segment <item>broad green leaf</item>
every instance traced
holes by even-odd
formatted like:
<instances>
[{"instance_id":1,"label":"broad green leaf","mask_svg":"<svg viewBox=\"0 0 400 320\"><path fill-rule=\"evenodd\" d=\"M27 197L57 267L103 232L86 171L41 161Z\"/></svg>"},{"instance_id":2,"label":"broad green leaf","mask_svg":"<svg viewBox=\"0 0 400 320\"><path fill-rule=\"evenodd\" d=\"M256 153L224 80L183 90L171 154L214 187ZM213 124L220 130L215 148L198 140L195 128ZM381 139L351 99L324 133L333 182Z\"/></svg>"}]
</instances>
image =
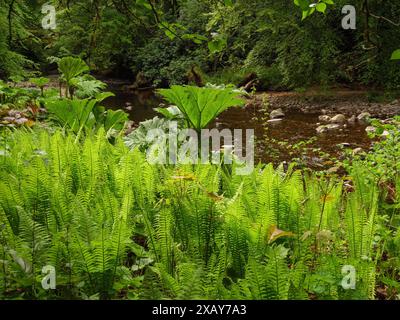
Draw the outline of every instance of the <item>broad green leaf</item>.
<instances>
[{"instance_id":1,"label":"broad green leaf","mask_svg":"<svg viewBox=\"0 0 400 320\"><path fill-rule=\"evenodd\" d=\"M325 13L327 6L325 3L318 3L316 7L316 10L320 12Z\"/></svg>"},{"instance_id":2,"label":"broad green leaf","mask_svg":"<svg viewBox=\"0 0 400 320\"><path fill-rule=\"evenodd\" d=\"M206 127L211 122L221 113L227 109L234 106L242 106L244 103L243 99L238 98L238 93L230 89L203 88L192 86L173 86L169 89L162 89L158 91L167 101L177 106L184 115L191 127L198 131Z\"/></svg>"},{"instance_id":3,"label":"broad green leaf","mask_svg":"<svg viewBox=\"0 0 400 320\"><path fill-rule=\"evenodd\" d=\"M391 60L400 60L400 49L397 50L392 53Z\"/></svg>"},{"instance_id":4,"label":"broad green leaf","mask_svg":"<svg viewBox=\"0 0 400 320\"><path fill-rule=\"evenodd\" d=\"M175 119L182 118L182 113L177 106L171 106L167 108L154 108L155 111L163 115L166 119L171 120Z\"/></svg>"},{"instance_id":5,"label":"broad green leaf","mask_svg":"<svg viewBox=\"0 0 400 320\"><path fill-rule=\"evenodd\" d=\"M59 121L62 126L66 126L76 133L80 131L84 128L91 128L92 124L89 120L91 114L94 107L97 102L96 100L91 100L85 99L81 100L75 99L73 100L63 100L49 101L45 104L48 111Z\"/></svg>"},{"instance_id":6,"label":"broad green leaf","mask_svg":"<svg viewBox=\"0 0 400 320\"><path fill-rule=\"evenodd\" d=\"M64 77L65 81L69 84L70 84L72 79L84 73L85 72L89 71L89 67L87 65L83 60L79 58L70 57L66 57L61 59L58 63L58 68Z\"/></svg>"},{"instance_id":7,"label":"broad green leaf","mask_svg":"<svg viewBox=\"0 0 400 320\"><path fill-rule=\"evenodd\" d=\"M33 78L29 79L29 83L30 82L36 86L40 88L43 87L49 83L51 81L47 78L41 77L39 78Z\"/></svg>"},{"instance_id":8,"label":"broad green leaf","mask_svg":"<svg viewBox=\"0 0 400 320\"><path fill-rule=\"evenodd\" d=\"M116 96L115 95L115 94L111 92L102 92L98 94L95 97L95 99L98 101L96 102L101 102L110 97Z\"/></svg>"},{"instance_id":9,"label":"broad green leaf","mask_svg":"<svg viewBox=\"0 0 400 320\"><path fill-rule=\"evenodd\" d=\"M139 5L140 5L146 8L146 9L151 10L152 8L150 4L149 4L147 0L136 0L136 4Z\"/></svg>"},{"instance_id":10,"label":"broad green leaf","mask_svg":"<svg viewBox=\"0 0 400 320\"><path fill-rule=\"evenodd\" d=\"M208 47L211 53L217 53L222 51L227 45L227 39L222 37L216 37L218 38L214 38L212 41L208 42Z\"/></svg>"},{"instance_id":11,"label":"broad green leaf","mask_svg":"<svg viewBox=\"0 0 400 320\"><path fill-rule=\"evenodd\" d=\"M207 38L201 35L197 34L184 34L182 37L183 39L192 40L194 43L199 44L203 43L203 42L208 40Z\"/></svg>"},{"instance_id":12,"label":"broad green leaf","mask_svg":"<svg viewBox=\"0 0 400 320\"><path fill-rule=\"evenodd\" d=\"M128 120L128 116L124 111L120 110L107 110L107 111L104 123L104 127L106 131L107 131L111 130L109 129L122 130L125 124Z\"/></svg>"},{"instance_id":13,"label":"broad green leaf","mask_svg":"<svg viewBox=\"0 0 400 320\"><path fill-rule=\"evenodd\" d=\"M174 40L176 36L175 35L175 34L170 31L171 30L165 29L164 33L165 31L165 33L168 37L169 38L172 40Z\"/></svg>"},{"instance_id":14,"label":"broad green leaf","mask_svg":"<svg viewBox=\"0 0 400 320\"><path fill-rule=\"evenodd\" d=\"M295 5L299 6L302 10L303 11L308 11L310 4L308 0L294 0Z\"/></svg>"},{"instance_id":15,"label":"broad green leaf","mask_svg":"<svg viewBox=\"0 0 400 320\"><path fill-rule=\"evenodd\" d=\"M311 15L315 12L315 8L310 8L307 10L302 12L302 20L306 19L307 17Z\"/></svg>"}]
</instances>

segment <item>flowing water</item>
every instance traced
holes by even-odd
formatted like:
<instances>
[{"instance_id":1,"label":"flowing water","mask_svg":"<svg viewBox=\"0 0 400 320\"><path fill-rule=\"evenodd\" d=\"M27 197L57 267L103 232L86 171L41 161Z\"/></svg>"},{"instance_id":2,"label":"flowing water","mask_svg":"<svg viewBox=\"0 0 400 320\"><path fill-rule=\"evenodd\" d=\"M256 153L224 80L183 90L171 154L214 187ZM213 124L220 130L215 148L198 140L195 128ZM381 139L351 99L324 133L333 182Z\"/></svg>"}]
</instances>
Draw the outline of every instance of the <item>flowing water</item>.
<instances>
[{"instance_id":1,"label":"flowing water","mask_svg":"<svg viewBox=\"0 0 400 320\"><path fill-rule=\"evenodd\" d=\"M264 111L251 108L232 108L221 114L211 126L220 129L254 129L256 137L256 161L279 163L296 159L300 159L302 164L315 169L330 168L333 164L332 159L336 158L340 159L343 155L343 146L347 148L362 148L366 151L371 145L371 141L366 134L364 125L356 124L321 135L315 134L319 123L318 118L320 114L316 113L312 114L299 112L288 113L283 120L275 123L268 123ZM138 91L134 93L127 93L113 89L116 96L110 98L105 101L106 106L113 109L122 108L130 115L130 119L137 124L142 121L150 119L159 114L153 110L163 101L153 91ZM131 110L126 110L127 103L131 106ZM310 141L307 145L304 141Z\"/></svg>"}]
</instances>

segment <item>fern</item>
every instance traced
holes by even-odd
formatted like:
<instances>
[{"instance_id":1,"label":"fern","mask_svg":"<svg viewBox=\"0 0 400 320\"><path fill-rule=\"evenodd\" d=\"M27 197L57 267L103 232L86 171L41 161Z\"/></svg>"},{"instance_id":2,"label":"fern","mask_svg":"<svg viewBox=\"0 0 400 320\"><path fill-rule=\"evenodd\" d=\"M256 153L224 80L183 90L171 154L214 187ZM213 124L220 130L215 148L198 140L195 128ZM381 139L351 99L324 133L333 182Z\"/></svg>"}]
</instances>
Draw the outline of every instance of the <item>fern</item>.
<instances>
[{"instance_id":1,"label":"fern","mask_svg":"<svg viewBox=\"0 0 400 320\"><path fill-rule=\"evenodd\" d=\"M249 176L238 176L230 168L219 165L154 166L148 163L144 154L138 149L130 150L119 136L111 145L104 128L79 140L72 132L58 130L53 133L40 129L36 131L20 130L7 134L7 153L0 156L0 298L17 297L19 291L23 290L23 298L52 298L109 299L113 298L158 299L373 299L379 278L379 256L385 249L375 238L379 231L382 195L377 182L362 168L356 168L352 174L353 190L345 191L340 180L329 177L307 175L292 169L286 172L271 165L260 166ZM57 269L57 291L44 291L40 283L42 268L50 264ZM355 290L344 290L341 286L341 269L345 264L356 267L357 284Z\"/></svg>"}]
</instances>

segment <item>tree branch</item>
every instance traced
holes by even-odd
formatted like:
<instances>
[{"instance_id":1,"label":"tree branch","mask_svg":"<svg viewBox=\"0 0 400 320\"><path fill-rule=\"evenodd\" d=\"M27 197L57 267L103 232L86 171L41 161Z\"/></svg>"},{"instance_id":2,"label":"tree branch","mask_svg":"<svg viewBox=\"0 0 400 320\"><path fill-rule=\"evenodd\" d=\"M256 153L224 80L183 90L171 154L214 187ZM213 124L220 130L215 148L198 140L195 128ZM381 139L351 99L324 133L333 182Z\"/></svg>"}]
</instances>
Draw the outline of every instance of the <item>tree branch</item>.
<instances>
[{"instance_id":1,"label":"tree branch","mask_svg":"<svg viewBox=\"0 0 400 320\"><path fill-rule=\"evenodd\" d=\"M12 17L14 6L16 0L12 0L10 4L9 3L8 18L8 29L9 27L8 42L9 46L11 49L12 41Z\"/></svg>"},{"instance_id":2,"label":"tree branch","mask_svg":"<svg viewBox=\"0 0 400 320\"><path fill-rule=\"evenodd\" d=\"M383 20L397 27L400 27L400 22L398 23L396 23L388 18L384 17L385 16L380 16L370 13L369 14L370 16L379 20Z\"/></svg>"}]
</instances>

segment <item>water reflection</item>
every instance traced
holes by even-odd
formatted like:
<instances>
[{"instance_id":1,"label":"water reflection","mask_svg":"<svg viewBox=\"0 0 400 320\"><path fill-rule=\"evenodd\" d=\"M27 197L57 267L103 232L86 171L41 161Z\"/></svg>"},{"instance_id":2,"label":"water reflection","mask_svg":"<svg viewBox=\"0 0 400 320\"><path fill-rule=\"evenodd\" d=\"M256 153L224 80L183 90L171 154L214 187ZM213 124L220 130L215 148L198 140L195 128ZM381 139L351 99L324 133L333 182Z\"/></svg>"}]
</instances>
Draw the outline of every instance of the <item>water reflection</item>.
<instances>
[{"instance_id":1,"label":"water reflection","mask_svg":"<svg viewBox=\"0 0 400 320\"><path fill-rule=\"evenodd\" d=\"M303 158L308 165L315 168L324 167L321 155L325 153L333 157L340 157L343 152L340 145L352 148L360 148L369 149L371 142L366 133L364 125L356 124L321 135L316 135L316 129L319 123L318 114L306 114L299 112L288 113L282 121L266 123L265 116L262 111L251 108L233 108L223 113L210 127L216 127L220 129L254 129L257 141L256 156L256 161L279 163L283 161L290 161L294 158ZM113 109L124 108L136 124L142 121L150 119L159 114L153 110L163 101L152 91L138 91L134 93L129 93L113 90L116 96L108 99L104 102L106 106ZM314 137L316 138L310 144L302 148L291 148L300 142L309 140Z\"/></svg>"}]
</instances>

